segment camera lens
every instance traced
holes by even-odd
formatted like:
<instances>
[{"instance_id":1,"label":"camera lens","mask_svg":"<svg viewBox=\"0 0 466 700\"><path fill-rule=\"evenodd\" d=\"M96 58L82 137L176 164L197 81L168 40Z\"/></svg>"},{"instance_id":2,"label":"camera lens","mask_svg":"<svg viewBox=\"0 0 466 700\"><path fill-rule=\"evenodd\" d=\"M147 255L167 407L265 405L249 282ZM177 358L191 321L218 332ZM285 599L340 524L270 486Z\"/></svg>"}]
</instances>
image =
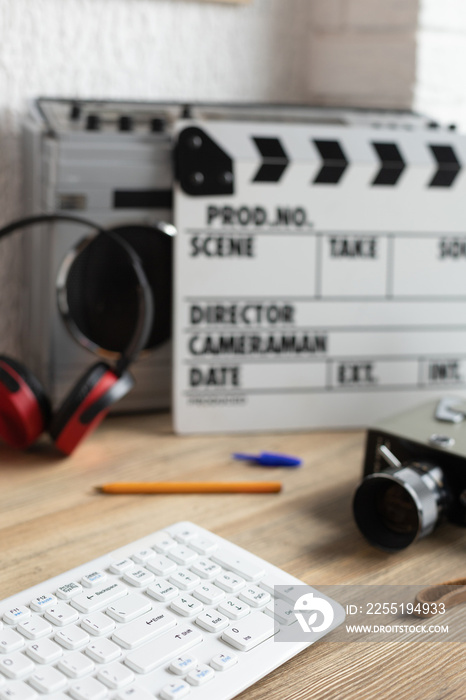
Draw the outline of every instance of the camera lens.
<instances>
[{"instance_id":1,"label":"camera lens","mask_svg":"<svg viewBox=\"0 0 466 700\"><path fill-rule=\"evenodd\" d=\"M359 529L370 543L386 551L398 551L404 549L417 539L424 537L432 531L442 511L445 500L443 485L443 474L438 467L423 465L412 465L398 469L389 469L367 476L361 483L356 491L353 504L354 516Z\"/></svg>"},{"instance_id":2,"label":"camera lens","mask_svg":"<svg viewBox=\"0 0 466 700\"><path fill-rule=\"evenodd\" d=\"M386 528L395 533L408 536L412 533L417 532L419 525L418 513L415 502L405 489L399 484L387 482L379 491L376 495L377 501L377 509L382 522Z\"/></svg>"}]
</instances>

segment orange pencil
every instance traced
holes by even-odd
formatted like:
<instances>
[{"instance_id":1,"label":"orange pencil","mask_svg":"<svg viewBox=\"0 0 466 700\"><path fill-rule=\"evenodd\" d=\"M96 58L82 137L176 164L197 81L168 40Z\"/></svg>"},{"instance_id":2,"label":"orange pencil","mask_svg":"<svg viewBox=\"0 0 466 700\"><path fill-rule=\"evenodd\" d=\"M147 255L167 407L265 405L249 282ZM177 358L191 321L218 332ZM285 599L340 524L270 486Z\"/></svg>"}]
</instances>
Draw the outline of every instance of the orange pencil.
<instances>
[{"instance_id":1,"label":"orange pencil","mask_svg":"<svg viewBox=\"0 0 466 700\"><path fill-rule=\"evenodd\" d=\"M247 482L132 482L117 482L105 484L96 488L102 492L112 494L166 494L189 493L275 493L280 491L282 486L280 482L256 482L251 481Z\"/></svg>"}]
</instances>

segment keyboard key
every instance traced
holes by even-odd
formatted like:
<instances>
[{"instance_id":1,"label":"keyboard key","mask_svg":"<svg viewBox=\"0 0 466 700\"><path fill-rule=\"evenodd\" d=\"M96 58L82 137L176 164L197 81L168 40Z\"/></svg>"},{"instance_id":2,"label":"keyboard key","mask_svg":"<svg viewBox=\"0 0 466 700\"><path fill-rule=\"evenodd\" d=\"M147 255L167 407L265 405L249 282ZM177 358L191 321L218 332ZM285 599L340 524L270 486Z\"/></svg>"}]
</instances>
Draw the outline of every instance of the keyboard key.
<instances>
[{"instance_id":1,"label":"keyboard key","mask_svg":"<svg viewBox=\"0 0 466 700\"><path fill-rule=\"evenodd\" d=\"M193 592L193 596L201 601L207 605L215 605L225 598L225 591L223 591L212 583L203 583L202 585L197 587Z\"/></svg>"},{"instance_id":2,"label":"keyboard key","mask_svg":"<svg viewBox=\"0 0 466 700\"><path fill-rule=\"evenodd\" d=\"M112 639L125 648L132 649L139 646L168 629L176 625L177 621L174 615L162 609L152 610L150 614L137 619L121 627L113 634Z\"/></svg>"},{"instance_id":3,"label":"keyboard key","mask_svg":"<svg viewBox=\"0 0 466 700\"><path fill-rule=\"evenodd\" d=\"M239 650L246 651L253 648L267 639L274 635L275 628L274 621L269 617L261 612L247 616L244 620L240 620L223 632L222 639Z\"/></svg>"},{"instance_id":4,"label":"keyboard key","mask_svg":"<svg viewBox=\"0 0 466 700\"><path fill-rule=\"evenodd\" d=\"M166 602L172 599L177 596L180 592L178 588L169 583L164 579L156 579L155 582L146 589L146 593L152 597L159 601Z\"/></svg>"},{"instance_id":5,"label":"keyboard key","mask_svg":"<svg viewBox=\"0 0 466 700\"><path fill-rule=\"evenodd\" d=\"M282 579L267 574L260 582L259 586L274 596L282 599L293 605L302 593L302 585L296 585L290 584ZM276 590L276 586L280 586L280 590Z\"/></svg>"},{"instance_id":6,"label":"keyboard key","mask_svg":"<svg viewBox=\"0 0 466 700\"><path fill-rule=\"evenodd\" d=\"M154 700L154 696L150 692L139 686L131 686L118 692L116 696L116 700Z\"/></svg>"},{"instance_id":7,"label":"keyboard key","mask_svg":"<svg viewBox=\"0 0 466 700\"><path fill-rule=\"evenodd\" d=\"M109 634L115 627L115 622L107 615L98 611L81 619L81 625L83 629L95 636L99 636Z\"/></svg>"},{"instance_id":8,"label":"keyboard key","mask_svg":"<svg viewBox=\"0 0 466 700\"><path fill-rule=\"evenodd\" d=\"M35 671L29 678L28 682L37 690L42 693L51 693L56 692L66 687L68 681L65 676L52 666L45 666Z\"/></svg>"},{"instance_id":9,"label":"keyboard key","mask_svg":"<svg viewBox=\"0 0 466 700\"><path fill-rule=\"evenodd\" d=\"M213 679L215 676L215 672L211 667L204 664L200 664L187 675L186 679L191 685L198 686L202 685Z\"/></svg>"},{"instance_id":10,"label":"keyboard key","mask_svg":"<svg viewBox=\"0 0 466 700\"><path fill-rule=\"evenodd\" d=\"M138 649L129 653L125 660L125 664L127 665L138 673L147 673L162 665L203 641L202 633L193 626L188 625L186 626L177 626L175 629L152 641Z\"/></svg>"},{"instance_id":11,"label":"keyboard key","mask_svg":"<svg viewBox=\"0 0 466 700\"><path fill-rule=\"evenodd\" d=\"M198 532L197 528L188 525L183 527L177 528L171 531L171 533L176 541L182 544L187 544L198 537Z\"/></svg>"},{"instance_id":12,"label":"keyboard key","mask_svg":"<svg viewBox=\"0 0 466 700\"><path fill-rule=\"evenodd\" d=\"M190 616L195 615L199 613L203 610L203 606L201 602L197 600L193 597L188 594L186 594L178 597L172 601L170 607L176 612L181 615L186 616Z\"/></svg>"},{"instance_id":13,"label":"keyboard key","mask_svg":"<svg viewBox=\"0 0 466 700\"><path fill-rule=\"evenodd\" d=\"M143 568L138 568L131 571L126 572L123 577L125 581L133 586L138 587L144 587L148 585L153 582L155 578L153 573L150 572Z\"/></svg>"},{"instance_id":14,"label":"keyboard key","mask_svg":"<svg viewBox=\"0 0 466 700\"><path fill-rule=\"evenodd\" d=\"M37 639L47 635L53 631L51 625L38 615L34 615L27 619L25 619L22 623L18 624L16 630L29 639Z\"/></svg>"},{"instance_id":15,"label":"keyboard key","mask_svg":"<svg viewBox=\"0 0 466 700\"><path fill-rule=\"evenodd\" d=\"M71 685L69 693L75 700L102 700L108 695L108 690L104 685L94 678L90 677L82 680L77 683Z\"/></svg>"},{"instance_id":16,"label":"keyboard key","mask_svg":"<svg viewBox=\"0 0 466 700\"><path fill-rule=\"evenodd\" d=\"M87 573L81 580L82 585L87 588L91 588L95 586L101 586L103 582L107 579L107 574L103 571L98 570Z\"/></svg>"},{"instance_id":17,"label":"keyboard key","mask_svg":"<svg viewBox=\"0 0 466 700\"><path fill-rule=\"evenodd\" d=\"M119 622L128 622L149 611L152 607L151 601L141 594L135 593L121 598L118 602L108 607L106 613Z\"/></svg>"},{"instance_id":18,"label":"keyboard key","mask_svg":"<svg viewBox=\"0 0 466 700\"><path fill-rule=\"evenodd\" d=\"M22 606L18 606L6 611L3 615L3 620L8 624L13 625L18 623L26 618L30 617L31 613L28 607Z\"/></svg>"},{"instance_id":19,"label":"keyboard key","mask_svg":"<svg viewBox=\"0 0 466 700\"><path fill-rule=\"evenodd\" d=\"M265 605L270 601L271 597L269 593L261 589L256 586L251 586L244 589L239 595L240 599L248 604L252 607L257 608L261 607Z\"/></svg>"},{"instance_id":20,"label":"keyboard key","mask_svg":"<svg viewBox=\"0 0 466 700\"><path fill-rule=\"evenodd\" d=\"M5 628L0 631L0 653L4 654L12 652L20 649L24 646L25 642L23 637L14 630L10 628Z\"/></svg>"},{"instance_id":21,"label":"keyboard key","mask_svg":"<svg viewBox=\"0 0 466 700\"><path fill-rule=\"evenodd\" d=\"M134 568L134 561L128 558L124 558L117 561L112 562L109 567L110 571L115 574L120 575L133 568Z\"/></svg>"},{"instance_id":22,"label":"keyboard key","mask_svg":"<svg viewBox=\"0 0 466 700\"><path fill-rule=\"evenodd\" d=\"M35 700L38 696L35 690L25 683L21 681L11 681L0 688L0 700Z\"/></svg>"},{"instance_id":23,"label":"keyboard key","mask_svg":"<svg viewBox=\"0 0 466 700\"><path fill-rule=\"evenodd\" d=\"M188 547L183 545L179 545L174 548L170 550L167 556L171 559L177 563L181 565L186 565L196 560L198 556L196 552Z\"/></svg>"},{"instance_id":24,"label":"keyboard key","mask_svg":"<svg viewBox=\"0 0 466 700\"><path fill-rule=\"evenodd\" d=\"M62 656L64 649L50 639L46 638L40 640L29 646L26 650L26 654L36 662L42 664L49 664L54 662Z\"/></svg>"},{"instance_id":25,"label":"keyboard key","mask_svg":"<svg viewBox=\"0 0 466 700\"><path fill-rule=\"evenodd\" d=\"M183 675L187 673L196 667L198 660L195 656L189 655L182 655L173 660L169 668L170 671L178 675Z\"/></svg>"},{"instance_id":26,"label":"keyboard key","mask_svg":"<svg viewBox=\"0 0 466 700\"><path fill-rule=\"evenodd\" d=\"M56 591L56 596L64 600L69 600L79 593L82 593L83 587L79 583L72 581L59 587Z\"/></svg>"},{"instance_id":27,"label":"keyboard key","mask_svg":"<svg viewBox=\"0 0 466 700\"><path fill-rule=\"evenodd\" d=\"M265 573L264 569L260 566L246 559L231 553L225 549L220 549L212 554L211 558L222 567L239 575L248 581L257 581L263 577Z\"/></svg>"},{"instance_id":28,"label":"keyboard key","mask_svg":"<svg viewBox=\"0 0 466 700\"><path fill-rule=\"evenodd\" d=\"M82 593L71 600L71 605L82 612L86 613L93 612L126 595L130 591L127 587L118 582L112 582L103 587L90 590Z\"/></svg>"},{"instance_id":29,"label":"keyboard key","mask_svg":"<svg viewBox=\"0 0 466 700\"><path fill-rule=\"evenodd\" d=\"M114 661L120 657L122 653L119 646L107 638L99 638L94 641L86 648L85 653L95 661L104 664Z\"/></svg>"},{"instance_id":30,"label":"keyboard key","mask_svg":"<svg viewBox=\"0 0 466 700\"><path fill-rule=\"evenodd\" d=\"M223 671L228 669L235 665L238 661L238 657L232 653L220 653L215 656L211 659L210 664L215 670L219 671Z\"/></svg>"},{"instance_id":31,"label":"keyboard key","mask_svg":"<svg viewBox=\"0 0 466 700\"><path fill-rule=\"evenodd\" d=\"M227 617L213 610L214 611L205 611L200 614L196 619L196 623L204 629L210 632L218 632L225 628L229 625L230 621Z\"/></svg>"},{"instance_id":32,"label":"keyboard key","mask_svg":"<svg viewBox=\"0 0 466 700\"><path fill-rule=\"evenodd\" d=\"M221 573L221 567L208 559L203 558L198 560L190 567L191 571L198 575L204 579L209 579L213 578Z\"/></svg>"},{"instance_id":33,"label":"keyboard key","mask_svg":"<svg viewBox=\"0 0 466 700\"><path fill-rule=\"evenodd\" d=\"M143 565L149 560L155 556L156 556L154 550L151 548L147 548L135 553L131 558L136 564Z\"/></svg>"},{"instance_id":34,"label":"keyboard key","mask_svg":"<svg viewBox=\"0 0 466 700\"><path fill-rule=\"evenodd\" d=\"M111 689L119 689L131 683L134 679L134 673L128 668L118 662L114 662L107 665L99 671L97 678L105 684L105 685Z\"/></svg>"},{"instance_id":35,"label":"keyboard key","mask_svg":"<svg viewBox=\"0 0 466 700\"><path fill-rule=\"evenodd\" d=\"M173 572L177 569L176 563L164 555L155 555L155 558L150 560L146 565L148 570L154 573L158 576L164 576L168 575Z\"/></svg>"},{"instance_id":36,"label":"keyboard key","mask_svg":"<svg viewBox=\"0 0 466 700\"><path fill-rule=\"evenodd\" d=\"M197 538L189 542L190 547L200 554L203 555L208 555L215 551L219 547L214 541L207 538Z\"/></svg>"},{"instance_id":37,"label":"keyboard key","mask_svg":"<svg viewBox=\"0 0 466 700\"><path fill-rule=\"evenodd\" d=\"M44 614L45 618L57 626L64 626L76 622L79 618L78 614L68 603L60 602L54 606L47 609Z\"/></svg>"},{"instance_id":38,"label":"keyboard key","mask_svg":"<svg viewBox=\"0 0 466 700\"><path fill-rule=\"evenodd\" d=\"M271 617L277 622L283 625L288 625L296 622L296 617L294 613L294 608L284 600L276 598L267 605L264 612Z\"/></svg>"},{"instance_id":39,"label":"keyboard key","mask_svg":"<svg viewBox=\"0 0 466 700\"><path fill-rule=\"evenodd\" d=\"M35 611L41 612L43 610L53 605L57 602L57 598L51 594L46 594L37 597L33 599L30 603L30 607Z\"/></svg>"},{"instance_id":40,"label":"keyboard key","mask_svg":"<svg viewBox=\"0 0 466 700\"><path fill-rule=\"evenodd\" d=\"M225 595L224 591L213 584L209 583L204 583L196 588L193 592L194 596L203 602L208 605L215 605L219 602L224 599Z\"/></svg>"},{"instance_id":41,"label":"keyboard key","mask_svg":"<svg viewBox=\"0 0 466 700\"><path fill-rule=\"evenodd\" d=\"M0 671L8 678L15 680L19 680L23 678L33 671L35 667L31 659L20 652L13 652L13 653L0 657Z\"/></svg>"},{"instance_id":42,"label":"keyboard key","mask_svg":"<svg viewBox=\"0 0 466 700\"><path fill-rule=\"evenodd\" d=\"M196 575L186 569L181 568L169 577L169 581L175 585L179 588L185 591L189 591L195 588L200 582L200 578Z\"/></svg>"},{"instance_id":43,"label":"keyboard key","mask_svg":"<svg viewBox=\"0 0 466 700\"><path fill-rule=\"evenodd\" d=\"M190 687L184 680L179 680L179 681L165 685L162 689L160 693L160 697L164 700L176 700L185 697L190 691Z\"/></svg>"},{"instance_id":44,"label":"keyboard key","mask_svg":"<svg viewBox=\"0 0 466 700\"><path fill-rule=\"evenodd\" d=\"M250 607L246 604L240 601L238 598L232 597L220 603L218 607L218 611L224 614L231 619L237 620L248 615L250 611Z\"/></svg>"},{"instance_id":45,"label":"keyboard key","mask_svg":"<svg viewBox=\"0 0 466 700\"><path fill-rule=\"evenodd\" d=\"M92 660L84 655L82 652L70 652L61 659L58 665L59 670L63 671L68 676L72 678L78 678L86 675L90 673L94 670L95 666Z\"/></svg>"},{"instance_id":46,"label":"keyboard key","mask_svg":"<svg viewBox=\"0 0 466 700\"><path fill-rule=\"evenodd\" d=\"M225 572L219 576L215 580L215 584L224 590L228 593L236 593L242 589L246 585L246 581L242 578L233 574Z\"/></svg>"},{"instance_id":47,"label":"keyboard key","mask_svg":"<svg viewBox=\"0 0 466 700\"><path fill-rule=\"evenodd\" d=\"M171 536L164 532L160 532L155 535L151 540L151 544L155 551L164 554L169 551L177 545L177 543Z\"/></svg>"},{"instance_id":48,"label":"keyboard key","mask_svg":"<svg viewBox=\"0 0 466 700\"><path fill-rule=\"evenodd\" d=\"M81 648L89 642L89 636L86 631L74 625L69 625L56 633L53 639L65 648L71 650L76 650Z\"/></svg>"}]
</instances>

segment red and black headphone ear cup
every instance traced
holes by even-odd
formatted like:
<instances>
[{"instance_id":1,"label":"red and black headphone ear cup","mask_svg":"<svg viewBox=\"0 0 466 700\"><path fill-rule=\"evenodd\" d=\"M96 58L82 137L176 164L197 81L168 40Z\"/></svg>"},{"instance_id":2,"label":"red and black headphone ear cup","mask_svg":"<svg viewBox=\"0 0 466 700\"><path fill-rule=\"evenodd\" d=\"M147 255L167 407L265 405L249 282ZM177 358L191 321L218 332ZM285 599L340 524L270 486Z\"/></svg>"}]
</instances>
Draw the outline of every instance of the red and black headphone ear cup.
<instances>
[{"instance_id":1,"label":"red and black headphone ear cup","mask_svg":"<svg viewBox=\"0 0 466 700\"><path fill-rule=\"evenodd\" d=\"M38 379L21 363L0 354L0 435L11 447L24 448L32 444L49 425L51 414L51 406L44 389Z\"/></svg>"},{"instance_id":2,"label":"red and black headphone ear cup","mask_svg":"<svg viewBox=\"0 0 466 700\"><path fill-rule=\"evenodd\" d=\"M134 384L134 381L129 373L125 372L122 376L118 376L106 363L100 362L91 367L73 388L55 414L50 427L50 434L59 450L65 454L70 455L83 439L88 435L100 424L112 405L130 391Z\"/></svg>"}]
</instances>

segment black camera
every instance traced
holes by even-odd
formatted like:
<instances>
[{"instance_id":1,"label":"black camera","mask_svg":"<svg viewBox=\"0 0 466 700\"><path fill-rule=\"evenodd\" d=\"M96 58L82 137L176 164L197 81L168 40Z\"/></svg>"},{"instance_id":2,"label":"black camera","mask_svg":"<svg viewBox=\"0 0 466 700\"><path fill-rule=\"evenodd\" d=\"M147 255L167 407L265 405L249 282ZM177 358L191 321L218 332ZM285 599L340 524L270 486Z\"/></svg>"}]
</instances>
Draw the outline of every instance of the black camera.
<instances>
[{"instance_id":1,"label":"black camera","mask_svg":"<svg viewBox=\"0 0 466 700\"><path fill-rule=\"evenodd\" d=\"M387 420L368 431L365 454L363 478L355 493L353 504L354 517L361 532L371 544L389 552L402 550L415 541L430 534L440 520L446 518L455 524L466 526L466 423L466 405L462 407L460 398L454 397L432 402Z\"/></svg>"}]
</instances>

